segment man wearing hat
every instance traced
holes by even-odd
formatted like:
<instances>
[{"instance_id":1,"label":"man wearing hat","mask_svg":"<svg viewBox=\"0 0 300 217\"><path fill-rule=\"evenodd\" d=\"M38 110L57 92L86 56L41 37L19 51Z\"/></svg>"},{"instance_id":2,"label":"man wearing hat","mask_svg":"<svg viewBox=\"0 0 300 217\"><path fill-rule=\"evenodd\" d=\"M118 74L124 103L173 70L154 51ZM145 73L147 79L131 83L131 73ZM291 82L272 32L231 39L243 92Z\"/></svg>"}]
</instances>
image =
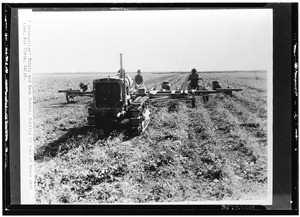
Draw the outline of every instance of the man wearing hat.
<instances>
[{"instance_id":1,"label":"man wearing hat","mask_svg":"<svg viewBox=\"0 0 300 217\"><path fill-rule=\"evenodd\" d=\"M141 71L139 70L138 69L137 74L134 78L134 83L136 87L139 86L143 85L143 76L141 75Z\"/></svg>"},{"instance_id":2,"label":"man wearing hat","mask_svg":"<svg viewBox=\"0 0 300 217\"><path fill-rule=\"evenodd\" d=\"M193 73L189 75L188 80L190 82L189 87L190 85L190 89L199 89L199 86L198 81L203 79L198 77L200 76L197 74L197 70L194 68L190 71Z\"/></svg>"}]
</instances>

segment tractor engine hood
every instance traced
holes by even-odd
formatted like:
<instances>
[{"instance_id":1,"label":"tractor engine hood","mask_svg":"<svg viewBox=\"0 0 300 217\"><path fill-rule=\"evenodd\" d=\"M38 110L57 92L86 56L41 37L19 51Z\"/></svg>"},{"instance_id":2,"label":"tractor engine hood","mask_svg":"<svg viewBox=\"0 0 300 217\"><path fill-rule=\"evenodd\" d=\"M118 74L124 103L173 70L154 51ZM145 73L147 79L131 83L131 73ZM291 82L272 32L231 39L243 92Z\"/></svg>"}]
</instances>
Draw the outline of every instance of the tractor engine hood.
<instances>
[{"instance_id":1,"label":"tractor engine hood","mask_svg":"<svg viewBox=\"0 0 300 217\"><path fill-rule=\"evenodd\" d=\"M125 85L124 80L123 80L119 78L104 78L100 79L97 79L93 81L93 86L94 98L95 108L98 109L106 109L104 110L111 109L120 108L124 105L126 97L125 94Z\"/></svg>"}]
</instances>

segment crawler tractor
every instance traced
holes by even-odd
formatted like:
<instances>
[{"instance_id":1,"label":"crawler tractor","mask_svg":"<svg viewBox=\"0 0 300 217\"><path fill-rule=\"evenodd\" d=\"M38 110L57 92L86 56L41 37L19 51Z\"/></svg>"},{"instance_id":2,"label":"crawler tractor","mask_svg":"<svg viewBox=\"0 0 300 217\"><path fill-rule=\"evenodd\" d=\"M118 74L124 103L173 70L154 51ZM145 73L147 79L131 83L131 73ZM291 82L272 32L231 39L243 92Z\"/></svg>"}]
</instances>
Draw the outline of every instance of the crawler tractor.
<instances>
[{"instance_id":1,"label":"crawler tractor","mask_svg":"<svg viewBox=\"0 0 300 217\"><path fill-rule=\"evenodd\" d=\"M93 81L93 101L88 110L89 115L88 117L88 121L90 125L98 127L102 126L110 122L118 122L124 119L129 119L132 130L136 133L139 133L145 130L150 120L150 112L148 108L149 98L146 94L145 88L140 88L138 92L132 90L130 86L130 82L127 82L123 72L120 78L107 78L97 79Z\"/></svg>"},{"instance_id":2,"label":"crawler tractor","mask_svg":"<svg viewBox=\"0 0 300 217\"><path fill-rule=\"evenodd\" d=\"M58 92L66 94L66 98L68 102L72 102L75 96L91 96L93 99L88 109L88 121L89 125L97 127L104 127L109 123L113 122L117 123L128 118L133 134L140 134L146 129L150 121L150 116L149 103L154 100L173 99L182 99L191 101L193 107L195 107L196 96L208 96L208 94L221 93L230 94L234 91L241 91L241 89L223 89L214 85L214 90L170 90L170 82L163 82L161 90L156 90L146 91L146 87L142 86L137 89L133 88L132 81L126 74L122 67L122 54L120 54L121 69L118 76L108 77L109 78L94 79L93 84L92 91L86 91L87 88L82 89L82 85L80 85L81 90L59 90Z\"/></svg>"}]
</instances>

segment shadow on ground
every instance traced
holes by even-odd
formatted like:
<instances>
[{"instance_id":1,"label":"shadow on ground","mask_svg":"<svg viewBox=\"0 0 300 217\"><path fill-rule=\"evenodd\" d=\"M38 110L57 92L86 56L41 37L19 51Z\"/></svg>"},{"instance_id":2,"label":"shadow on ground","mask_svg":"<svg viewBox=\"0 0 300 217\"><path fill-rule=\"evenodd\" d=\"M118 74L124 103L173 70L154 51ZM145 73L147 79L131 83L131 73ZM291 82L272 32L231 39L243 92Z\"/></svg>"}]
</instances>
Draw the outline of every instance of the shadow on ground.
<instances>
[{"instance_id":1,"label":"shadow on ground","mask_svg":"<svg viewBox=\"0 0 300 217\"><path fill-rule=\"evenodd\" d=\"M65 102L57 103L53 103L47 106L44 106L44 108L60 108L71 107L75 104L80 104L80 102L76 101L72 102Z\"/></svg>"},{"instance_id":2,"label":"shadow on ground","mask_svg":"<svg viewBox=\"0 0 300 217\"><path fill-rule=\"evenodd\" d=\"M123 135L122 140L125 141L129 140L134 137L127 123L120 123L118 124L109 124L101 128L97 128L89 126L76 127L68 129L66 133L57 139L37 149L34 158L36 160L41 160L45 158L51 158L56 156L60 154L64 154L70 150L78 147L81 145L87 145L85 144L93 145L100 140L104 140L110 138L116 137L122 133Z\"/></svg>"}]
</instances>

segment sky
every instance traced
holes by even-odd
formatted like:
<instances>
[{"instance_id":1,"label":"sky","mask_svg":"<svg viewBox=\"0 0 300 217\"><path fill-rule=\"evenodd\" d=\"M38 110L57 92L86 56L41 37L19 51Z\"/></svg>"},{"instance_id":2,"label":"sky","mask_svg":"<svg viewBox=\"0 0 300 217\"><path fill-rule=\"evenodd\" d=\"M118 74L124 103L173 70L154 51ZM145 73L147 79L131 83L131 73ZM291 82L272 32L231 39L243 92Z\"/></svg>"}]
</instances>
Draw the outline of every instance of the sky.
<instances>
[{"instance_id":1,"label":"sky","mask_svg":"<svg viewBox=\"0 0 300 217\"><path fill-rule=\"evenodd\" d=\"M221 9L217 10L162 10L128 11L42 12L32 12L32 68L34 73L55 72L116 72L120 67L119 53L123 53L123 68L130 73L139 70L147 72L182 71L190 71L193 67L200 71L256 70L272 70L272 27L272 9Z\"/></svg>"}]
</instances>

